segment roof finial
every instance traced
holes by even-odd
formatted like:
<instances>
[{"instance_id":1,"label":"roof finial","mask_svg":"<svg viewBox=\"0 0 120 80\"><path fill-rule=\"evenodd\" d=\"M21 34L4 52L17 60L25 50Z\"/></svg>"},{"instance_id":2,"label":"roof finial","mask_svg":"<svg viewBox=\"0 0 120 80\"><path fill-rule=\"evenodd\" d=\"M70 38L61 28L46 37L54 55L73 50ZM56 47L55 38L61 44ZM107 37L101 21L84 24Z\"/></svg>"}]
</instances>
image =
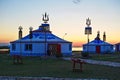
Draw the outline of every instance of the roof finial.
<instances>
[{"instance_id":1,"label":"roof finial","mask_svg":"<svg viewBox=\"0 0 120 80\"><path fill-rule=\"evenodd\" d=\"M17 28L21 31L23 29L22 26L19 26L19 28Z\"/></svg>"},{"instance_id":2,"label":"roof finial","mask_svg":"<svg viewBox=\"0 0 120 80\"><path fill-rule=\"evenodd\" d=\"M44 13L42 20L45 22L43 23L47 23L48 20L49 22L49 18L46 12L45 11L45 15Z\"/></svg>"},{"instance_id":3,"label":"roof finial","mask_svg":"<svg viewBox=\"0 0 120 80\"><path fill-rule=\"evenodd\" d=\"M103 41L106 41L106 33L104 31L103 36Z\"/></svg>"},{"instance_id":4,"label":"roof finial","mask_svg":"<svg viewBox=\"0 0 120 80\"><path fill-rule=\"evenodd\" d=\"M97 32L97 38L96 36L95 40L100 40L100 31Z\"/></svg>"},{"instance_id":5,"label":"roof finial","mask_svg":"<svg viewBox=\"0 0 120 80\"><path fill-rule=\"evenodd\" d=\"M90 21L89 16L87 20L86 18L86 25L89 26L91 25L91 19Z\"/></svg>"},{"instance_id":6,"label":"roof finial","mask_svg":"<svg viewBox=\"0 0 120 80\"><path fill-rule=\"evenodd\" d=\"M101 38L100 37L100 31L97 32L97 37Z\"/></svg>"},{"instance_id":7,"label":"roof finial","mask_svg":"<svg viewBox=\"0 0 120 80\"><path fill-rule=\"evenodd\" d=\"M29 27L29 31L30 29L29 34L29 38L32 39L33 35L32 33L33 27Z\"/></svg>"},{"instance_id":8,"label":"roof finial","mask_svg":"<svg viewBox=\"0 0 120 80\"><path fill-rule=\"evenodd\" d=\"M29 27L29 30L32 31L33 29L33 27Z\"/></svg>"},{"instance_id":9,"label":"roof finial","mask_svg":"<svg viewBox=\"0 0 120 80\"><path fill-rule=\"evenodd\" d=\"M22 28L23 30L22 26L19 26L18 30L19 28L19 33L18 38L21 39L22 37Z\"/></svg>"}]
</instances>

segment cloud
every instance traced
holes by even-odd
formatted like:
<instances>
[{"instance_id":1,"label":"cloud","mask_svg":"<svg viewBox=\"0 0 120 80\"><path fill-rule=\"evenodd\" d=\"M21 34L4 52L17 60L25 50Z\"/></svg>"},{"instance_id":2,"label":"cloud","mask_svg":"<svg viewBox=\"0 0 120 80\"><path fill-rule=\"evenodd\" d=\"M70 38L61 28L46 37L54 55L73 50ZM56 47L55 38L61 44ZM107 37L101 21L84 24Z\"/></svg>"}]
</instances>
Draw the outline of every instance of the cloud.
<instances>
[{"instance_id":1,"label":"cloud","mask_svg":"<svg viewBox=\"0 0 120 80\"><path fill-rule=\"evenodd\" d=\"M74 5L75 4L79 4L80 2L80 0L73 0Z\"/></svg>"}]
</instances>

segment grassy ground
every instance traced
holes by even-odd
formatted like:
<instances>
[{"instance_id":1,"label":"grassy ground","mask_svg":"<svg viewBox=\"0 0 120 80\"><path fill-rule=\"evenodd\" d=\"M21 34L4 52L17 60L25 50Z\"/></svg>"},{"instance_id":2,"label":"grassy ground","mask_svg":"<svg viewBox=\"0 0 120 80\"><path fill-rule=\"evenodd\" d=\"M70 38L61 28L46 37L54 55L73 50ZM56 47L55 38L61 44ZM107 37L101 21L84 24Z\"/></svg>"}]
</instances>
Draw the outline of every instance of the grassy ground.
<instances>
[{"instance_id":1,"label":"grassy ground","mask_svg":"<svg viewBox=\"0 0 120 80\"><path fill-rule=\"evenodd\" d=\"M120 62L120 53L115 53L111 54L89 54L90 58L89 56L89 59L97 60L110 61L116 62ZM76 52L78 51L72 53L77 57L82 58L81 53L82 52Z\"/></svg>"},{"instance_id":2,"label":"grassy ground","mask_svg":"<svg viewBox=\"0 0 120 80\"><path fill-rule=\"evenodd\" d=\"M91 59L98 60L111 61L116 62L120 62L120 53L116 53L112 54L108 54L96 55L91 55Z\"/></svg>"},{"instance_id":3,"label":"grassy ground","mask_svg":"<svg viewBox=\"0 0 120 80\"><path fill-rule=\"evenodd\" d=\"M23 60L24 64L22 65L13 65L12 60L12 58L7 54L0 54L0 76L37 76L41 77L39 76L56 77L77 78L101 78L99 79L104 78L110 79L114 80L112 79L117 79L119 80L120 78L120 68L117 68L105 66L96 65L86 64L83 65L84 69L84 71L82 72L72 72L72 62L70 61L66 61L61 59L51 58L53 59L49 58L32 57L24 57ZM76 66L79 67L79 65Z\"/></svg>"}]
</instances>

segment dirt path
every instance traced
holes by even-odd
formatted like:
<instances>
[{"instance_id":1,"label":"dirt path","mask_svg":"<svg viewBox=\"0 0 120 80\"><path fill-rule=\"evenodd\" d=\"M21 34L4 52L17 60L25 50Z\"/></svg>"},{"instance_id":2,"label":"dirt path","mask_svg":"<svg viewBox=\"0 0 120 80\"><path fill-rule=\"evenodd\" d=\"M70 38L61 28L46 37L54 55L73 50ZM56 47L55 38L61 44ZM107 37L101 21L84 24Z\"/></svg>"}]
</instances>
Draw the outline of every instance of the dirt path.
<instances>
[{"instance_id":1,"label":"dirt path","mask_svg":"<svg viewBox=\"0 0 120 80\"><path fill-rule=\"evenodd\" d=\"M115 67L120 67L120 63L116 62L106 61L101 61L88 59L80 59L82 60L86 62L86 63L93 64L103 65ZM71 60L71 58L65 58L65 57L62 59L67 60Z\"/></svg>"}]
</instances>

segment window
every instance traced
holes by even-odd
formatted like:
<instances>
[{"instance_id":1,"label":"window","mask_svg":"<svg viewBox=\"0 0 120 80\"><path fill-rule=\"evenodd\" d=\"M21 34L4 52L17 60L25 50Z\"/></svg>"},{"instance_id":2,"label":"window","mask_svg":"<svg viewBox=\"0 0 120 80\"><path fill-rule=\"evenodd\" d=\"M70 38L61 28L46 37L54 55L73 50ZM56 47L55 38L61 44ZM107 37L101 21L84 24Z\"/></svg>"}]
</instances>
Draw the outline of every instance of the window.
<instances>
[{"instance_id":1,"label":"window","mask_svg":"<svg viewBox=\"0 0 120 80\"><path fill-rule=\"evenodd\" d=\"M32 51L32 44L25 44L25 50L28 51Z\"/></svg>"},{"instance_id":2,"label":"window","mask_svg":"<svg viewBox=\"0 0 120 80\"><path fill-rule=\"evenodd\" d=\"M12 44L12 49L13 51L16 50L16 45L14 44Z\"/></svg>"}]
</instances>

